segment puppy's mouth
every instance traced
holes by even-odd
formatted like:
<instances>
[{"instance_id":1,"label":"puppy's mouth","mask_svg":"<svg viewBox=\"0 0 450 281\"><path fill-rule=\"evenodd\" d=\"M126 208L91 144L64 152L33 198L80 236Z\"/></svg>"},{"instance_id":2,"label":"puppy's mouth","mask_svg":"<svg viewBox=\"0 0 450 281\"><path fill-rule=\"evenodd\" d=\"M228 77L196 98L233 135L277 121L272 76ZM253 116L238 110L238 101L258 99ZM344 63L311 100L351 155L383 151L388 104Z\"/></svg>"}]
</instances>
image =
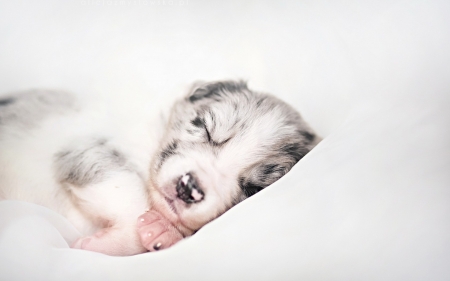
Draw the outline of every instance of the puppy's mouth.
<instances>
[{"instance_id":1,"label":"puppy's mouth","mask_svg":"<svg viewBox=\"0 0 450 281\"><path fill-rule=\"evenodd\" d=\"M184 234L191 233L195 230L184 223L186 223L183 219L185 211L205 200L205 193L200 187L199 181L197 179L192 173L186 173L161 186L155 186L155 196L153 202L153 208L168 219ZM157 197L156 194L160 194Z\"/></svg>"}]
</instances>

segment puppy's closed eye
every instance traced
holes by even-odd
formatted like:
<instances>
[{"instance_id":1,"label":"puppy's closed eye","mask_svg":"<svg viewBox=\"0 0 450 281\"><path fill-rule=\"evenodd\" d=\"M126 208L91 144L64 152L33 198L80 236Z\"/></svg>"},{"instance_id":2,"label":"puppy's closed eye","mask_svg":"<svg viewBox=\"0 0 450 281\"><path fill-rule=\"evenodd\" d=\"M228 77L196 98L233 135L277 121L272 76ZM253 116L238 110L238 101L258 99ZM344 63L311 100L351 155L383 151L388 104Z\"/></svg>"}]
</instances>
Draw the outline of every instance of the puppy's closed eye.
<instances>
[{"instance_id":1,"label":"puppy's closed eye","mask_svg":"<svg viewBox=\"0 0 450 281\"><path fill-rule=\"evenodd\" d=\"M206 135L207 142L211 142L212 141L210 132L209 131L206 125L206 122L201 118L197 116L196 118L191 121L191 124L198 128L202 128L205 131Z\"/></svg>"},{"instance_id":2,"label":"puppy's closed eye","mask_svg":"<svg viewBox=\"0 0 450 281\"><path fill-rule=\"evenodd\" d=\"M206 139L208 143L214 146L221 146L227 143L232 137L226 138L225 140L221 141L216 141L212 139L211 134L206 124L205 120L198 116L197 117L193 119L190 123L194 126L198 128L203 128L205 132L206 136Z\"/></svg>"}]
</instances>

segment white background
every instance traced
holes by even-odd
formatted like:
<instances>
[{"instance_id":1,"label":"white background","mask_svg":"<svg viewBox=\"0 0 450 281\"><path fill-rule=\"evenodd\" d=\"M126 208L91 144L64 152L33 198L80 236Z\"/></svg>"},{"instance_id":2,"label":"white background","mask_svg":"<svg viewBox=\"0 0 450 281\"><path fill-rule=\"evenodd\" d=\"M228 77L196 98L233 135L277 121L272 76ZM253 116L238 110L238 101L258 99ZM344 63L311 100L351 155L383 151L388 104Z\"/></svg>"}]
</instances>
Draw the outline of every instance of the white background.
<instances>
[{"instance_id":1,"label":"white background","mask_svg":"<svg viewBox=\"0 0 450 281\"><path fill-rule=\"evenodd\" d=\"M251 87L276 94L295 106L325 140L277 184L240 205L177 247L157 254L117 259L66 249L53 232L35 221L18 223L1 230L1 273L6 277L38 276L44 279L95 279L130 280L134 278L216 280L276 280L448 280L450 272L450 156L448 123L450 119L450 1L203 1L0 1L0 93L32 88L61 88L126 111L152 100L179 95L182 88L193 81L238 78L248 80ZM3 217L26 214L3 204Z\"/></svg>"}]
</instances>

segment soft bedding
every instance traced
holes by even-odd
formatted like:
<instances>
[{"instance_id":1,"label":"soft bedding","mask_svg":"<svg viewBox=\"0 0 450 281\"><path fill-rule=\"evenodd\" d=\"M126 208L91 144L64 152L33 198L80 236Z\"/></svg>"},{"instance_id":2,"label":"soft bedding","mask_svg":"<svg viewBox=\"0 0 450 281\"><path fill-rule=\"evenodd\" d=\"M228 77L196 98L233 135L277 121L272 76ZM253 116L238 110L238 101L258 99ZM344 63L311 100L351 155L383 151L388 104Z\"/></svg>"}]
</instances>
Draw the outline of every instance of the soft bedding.
<instances>
[{"instance_id":1,"label":"soft bedding","mask_svg":"<svg viewBox=\"0 0 450 281\"><path fill-rule=\"evenodd\" d=\"M150 66L139 64L139 60L159 62L157 57L142 51L144 47L161 53L167 64L157 64L166 75L178 64L183 69L194 61L200 66L191 73L173 72L176 82L203 78L208 79L225 75L243 75L262 88L267 88L295 106L324 137L323 141L278 182L240 204L187 239L167 250L130 257L111 257L96 253L70 249L70 245L79 235L67 220L50 210L27 202L0 201L0 280L343 280L448 280L450 276L450 135L448 128L450 113L449 22L446 16L450 7L445 1L381 2L319 2L313 4L303 1L285 6L268 1L246 6L234 2L213 7L206 3L189 1L189 7L154 7L168 23L178 23L174 13L193 20L180 30L169 24L147 32L155 41L134 37L131 42L141 47L124 45L114 34L132 27L130 33L144 30L129 23L153 23L153 19L145 19L142 11L127 9L121 12L106 4L98 7L88 1L62 5L52 1L41 4L0 4L2 44L0 56L6 64L0 65L2 92L16 88L51 84L72 88L83 93L100 92L99 100L118 105L129 99L125 112L138 103L153 97L143 95L122 97L126 89L140 93L147 86L138 83ZM96 52L100 59L89 62L101 77L69 58L55 59L44 65L43 56L48 58L55 39L69 50L55 49L62 54L72 50L82 60ZM80 47L92 41L92 34L101 35L123 48L101 55L103 44L87 51L68 46L76 38L81 39ZM254 22L238 17L239 29L224 16L203 15L218 9L231 16L234 8L249 12ZM162 50L177 38L185 39L190 45L176 53ZM208 35L215 29L226 37L233 30L237 47ZM266 37L286 39L281 43L265 42L258 28L266 28ZM184 32L205 40L206 47L185 37ZM128 81L129 62L136 68L134 80ZM24 41L38 45L35 51L20 47ZM204 20L212 20L214 28L195 26ZM116 25L100 32L96 30L112 21ZM32 15L30 21L40 19L34 25L18 15ZM144 55L134 60L127 48ZM206 52L187 56L196 46ZM75 68L66 73L61 62L66 62ZM126 69L106 71L107 65ZM86 90L77 85L82 81L90 85ZM221 61L220 56L228 56L231 62ZM79 16L80 21L72 21L71 15ZM80 80L67 77L78 73ZM113 80L123 73L122 82ZM201 17L197 23L190 15ZM19 61L19 50L25 55ZM39 41L33 34L43 35ZM264 25L263 18L273 25ZM296 34L301 40L290 39ZM49 28L56 23L62 27Z\"/></svg>"}]
</instances>

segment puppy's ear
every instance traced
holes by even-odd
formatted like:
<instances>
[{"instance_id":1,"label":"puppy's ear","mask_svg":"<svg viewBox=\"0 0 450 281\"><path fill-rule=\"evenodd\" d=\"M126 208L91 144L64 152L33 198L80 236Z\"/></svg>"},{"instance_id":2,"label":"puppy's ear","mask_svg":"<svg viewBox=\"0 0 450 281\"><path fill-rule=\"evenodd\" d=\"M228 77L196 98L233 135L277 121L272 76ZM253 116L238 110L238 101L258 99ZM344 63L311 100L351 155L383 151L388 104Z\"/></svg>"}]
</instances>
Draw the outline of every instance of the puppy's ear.
<instances>
[{"instance_id":1,"label":"puppy's ear","mask_svg":"<svg viewBox=\"0 0 450 281\"><path fill-rule=\"evenodd\" d=\"M226 80L228 81L223 81L207 83L198 82L194 83L189 96L187 98L190 102L194 103L197 101L207 98L212 98L216 100L220 100L223 94L229 94L244 93L245 91L249 91L246 82L241 80L237 81Z\"/></svg>"},{"instance_id":2,"label":"puppy's ear","mask_svg":"<svg viewBox=\"0 0 450 281\"><path fill-rule=\"evenodd\" d=\"M199 80L197 81L193 82L190 86L187 93L186 100L190 102L194 102L202 96L204 89L201 87L204 86L207 84L205 81Z\"/></svg>"},{"instance_id":3,"label":"puppy's ear","mask_svg":"<svg viewBox=\"0 0 450 281\"><path fill-rule=\"evenodd\" d=\"M239 186L245 195L249 197L255 194L276 181L286 174L292 167L292 163L285 161L288 159L283 159L283 157L271 157L262 162L252 165L239 175L238 182Z\"/></svg>"},{"instance_id":4,"label":"puppy's ear","mask_svg":"<svg viewBox=\"0 0 450 281\"><path fill-rule=\"evenodd\" d=\"M202 86L206 84L207 84L207 82L202 80L198 80L191 83L191 84L188 89L187 94L188 96L192 95L195 91L196 90Z\"/></svg>"}]
</instances>

